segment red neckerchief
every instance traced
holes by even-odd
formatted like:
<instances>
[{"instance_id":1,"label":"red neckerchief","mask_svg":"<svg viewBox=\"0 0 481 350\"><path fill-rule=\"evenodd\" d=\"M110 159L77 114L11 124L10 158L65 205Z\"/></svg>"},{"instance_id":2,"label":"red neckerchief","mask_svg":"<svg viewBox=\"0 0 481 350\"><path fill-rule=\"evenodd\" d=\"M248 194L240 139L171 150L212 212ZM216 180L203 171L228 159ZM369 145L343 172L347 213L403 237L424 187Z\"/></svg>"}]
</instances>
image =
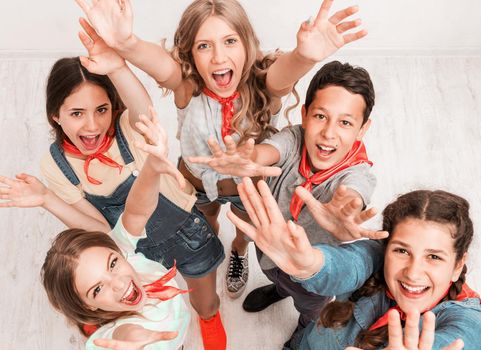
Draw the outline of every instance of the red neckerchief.
<instances>
[{"instance_id":1,"label":"red neckerchief","mask_svg":"<svg viewBox=\"0 0 481 350\"><path fill-rule=\"evenodd\" d=\"M366 150L364 144L360 141L356 141L348 153L343 160L328 169L319 171L310 176L311 169L308 158L306 145L304 143L302 150L302 157L300 162L298 172L307 180L301 186L310 191L312 190L313 185L317 185L323 182L339 172L345 169L361 163L366 163L372 166L372 162L368 160ZM304 204L297 194L294 193L290 206L290 213L296 222Z\"/></svg>"},{"instance_id":2,"label":"red neckerchief","mask_svg":"<svg viewBox=\"0 0 481 350\"><path fill-rule=\"evenodd\" d=\"M190 293L191 289L187 290L183 290L172 286L165 286L166 283L175 277L177 271L176 268L176 263L174 260L174 266L164 275L155 281L147 285L143 285L143 287L146 292L147 297L153 299L158 299L164 301L171 299L180 294ZM92 335L100 326L96 325L89 324L85 324L82 326L84 333L88 336Z\"/></svg>"},{"instance_id":3,"label":"red neckerchief","mask_svg":"<svg viewBox=\"0 0 481 350\"><path fill-rule=\"evenodd\" d=\"M90 163L93 159L98 159L102 163L108 166L118 168L120 173L124 167L102 153L108 151L113 141L113 137L106 134L100 145L99 149L93 154L87 156L84 163L84 170L88 181L95 185L99 185L103 183L89 176L88 171ZM79 149L69 141L65 139L62 144L62 146L65 152L77 156L83 156Z\"/></svg>"},{"instance_id":4,"label":"red neckerchief","mask_svg":"<svg viewBox=\"0 0 481 350\"><path fill-rule=\"evenodd\" d=\"M222 138L223 139L228 135L232 133L231 127L231 123L234 113L234 102L240 95L238 91L236 91L230 96L226 98L221 97L216 94L210 90L206 86L203 90L204 94L212 98L220 103L222 107L222 126L221 130Z\"/></svg>"},{"instance_id":5,"label":"red neckerchief","mask_svg":"<svg viewBox=\"0 0 481 350\"><path fill-rule=\"evenodd\" d=\"M401 320L406 320L406 314L402 311L398 305L394 305L396 306L389 308L387 312L378 319L369 329L371 331L384 326L388 324L388 313L393 309L398 311L400 315ZM456 301L461 301L470 298L478 298L479 300L479 295L474 291L466 284L463 284L461 293L456 297ZM439 300L430 307L421 312L422 314L430 310L436 306L445 298L449 291L450 285L447 290ZM386 294L388 298L394 300L392 294L386 289Z\"/></svg>"}]
</instances>

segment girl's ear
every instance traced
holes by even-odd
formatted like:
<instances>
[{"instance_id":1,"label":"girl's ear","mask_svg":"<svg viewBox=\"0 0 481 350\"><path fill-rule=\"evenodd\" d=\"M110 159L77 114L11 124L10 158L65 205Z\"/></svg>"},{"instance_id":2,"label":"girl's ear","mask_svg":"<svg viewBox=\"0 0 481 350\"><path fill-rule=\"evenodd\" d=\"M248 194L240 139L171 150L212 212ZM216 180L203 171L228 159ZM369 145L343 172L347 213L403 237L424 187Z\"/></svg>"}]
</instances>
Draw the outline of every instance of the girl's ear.
<instances>
[{"instance_id":1,"label":"girl's ear","mask_svg":"<svg viewBox=\"0 0 481 350\"><path fill-rule=\"evenodd\" d=\"M60 121L58 115L54 115L53 117L52 115L52 119L60 125Z\"/></svg>"},{"instance_id":2,"label":"girl's ear","mask_svg":"<svg viewBox=\"0 0 481 350\"><path fill-rule=\"evenodd\" d=\"M458 281L460 275L463 269L467 257L467 253L464 253L463 257L456 263L453 273L451 281L454 282Z\"/></svg>"}]
</instances>

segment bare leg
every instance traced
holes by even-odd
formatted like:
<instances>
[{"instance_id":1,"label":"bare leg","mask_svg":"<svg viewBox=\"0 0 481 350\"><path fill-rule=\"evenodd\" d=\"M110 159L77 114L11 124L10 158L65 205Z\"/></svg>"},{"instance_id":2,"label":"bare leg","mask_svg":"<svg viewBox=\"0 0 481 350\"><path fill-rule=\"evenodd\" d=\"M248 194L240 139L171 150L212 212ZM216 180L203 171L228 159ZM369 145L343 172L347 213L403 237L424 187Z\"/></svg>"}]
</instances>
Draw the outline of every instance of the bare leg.
<instances>
[{"instance_id":1,"label":"bare leg","mask_svg":"<svg viewBox=\"0 0 481 350\"><path fill-rule=\"evenodd\" d=\"M184 277L189 289L193 289L189 294L191 304L198 314L201 319L209 319L217 313L220 303L220 299L216 292L216 270L201 278L194 278Z\"/></svg>"},{"instance_id":2,"label":"bare leg","mask_svg":"<svg viewBox=\"0 0 481 350\"><path fill-rule=\"evenodd\" d=\"M232 250L237 252L240 256L244 256L246 252L248 245L249 242L245 240L244 235L244 233L237 228L236 229L236 235L233 241L232 242ZM247 213L242 211L235 207L236 206L231 205L231 208L232 212L242 219L248 222L251 222Z\"/></svg>"}]
</instances>

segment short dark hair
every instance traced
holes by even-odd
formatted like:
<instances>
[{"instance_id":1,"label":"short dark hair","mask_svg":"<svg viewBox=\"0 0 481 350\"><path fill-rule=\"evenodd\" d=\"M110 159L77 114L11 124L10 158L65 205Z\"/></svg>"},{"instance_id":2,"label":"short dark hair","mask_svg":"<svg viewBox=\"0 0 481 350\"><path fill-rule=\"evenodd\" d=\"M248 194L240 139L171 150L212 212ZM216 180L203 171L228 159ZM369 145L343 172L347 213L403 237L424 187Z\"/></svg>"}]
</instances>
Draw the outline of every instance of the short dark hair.
<instances>
[{"instance_id":1,"label":"short dark hair","mask_svg":"<svg viewBox=\"0 0 481 350\"><path fill-rule=\"evenodd\" d=\"M113 84L107 76L91 73L81 65L79 57L71 57L69 58L62 58L55 62L51 70L47 81L46 94L46 110L48 121L53 130L57 142L61 142L65 137L63 130L52 117L58 116L60 108L67 97L71 95L75 89L83 83L88 82L96 85L105 90L112 105L112 126L125 109L125 107L118 93Z\"/></svg>"},{"instance_id":2,"label":"short dark hair","mask_svg":"<svg viewBox=\"0 0 481 350\"><path fill-rule=\"evenodd\" d=\"M369 74L364 68L351 66L349 63L342 63L338 61L333 61L326 64L315 74L310 83L306 94L305 107L307 110L312 102L317 91L331 85L342 87L352 93L361 95L365 102L365 107L363 117L363 124L367 122L375 102L375 94L373 85Z\"/></svg>"}]
</instances>

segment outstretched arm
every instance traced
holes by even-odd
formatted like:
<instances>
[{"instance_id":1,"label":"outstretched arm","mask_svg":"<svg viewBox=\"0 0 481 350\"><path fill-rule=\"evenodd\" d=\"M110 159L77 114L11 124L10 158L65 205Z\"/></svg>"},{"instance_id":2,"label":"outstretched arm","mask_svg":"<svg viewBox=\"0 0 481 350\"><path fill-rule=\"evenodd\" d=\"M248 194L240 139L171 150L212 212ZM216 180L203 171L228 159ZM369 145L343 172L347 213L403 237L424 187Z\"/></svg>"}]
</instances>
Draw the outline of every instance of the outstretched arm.
<instances>
[{"instance_id":1,"label":"outstretched arm","mask_svg":"<svg viewBox=\"0 0 481 350\"><path fill-rule=\"evenodd\" d=\"M91 231L109 232L110 228L107 222L102 216L98 215L96 210L88 203L84 206L84 210L80 210L73 205L69 205L48 188L40 181L36 177L22 173L16 175L16 179L11 179L4 176L0 176L0 183L4 185L0 189L0 199L7 201L0 202L0 207L14 207L23 208L42 207L51 213L64 223L67 227L71 228L76 227ZM89 215L84 211L89 211L96 214Z\"/></svg>"},{"instance_id":2,"label":"outstretched arm","mask_svg":"<svg viewBox=\"0 0 481 350\"><path fill-rule=\"evenodd\" d=\"M135 146L149 154L139 175L132 187L127 198L125 210L122 218L124 226L129 233L133 235L141 235L148 220L157 206L159 193L159 174L163 173L168 174L176 178L180 188L185 187L185 180L179 171L167 158L168 153L167 136L166 132L159 126L155 111L151 108L151 118L142 115L137 126L148 143L140 143L136 142Z\"/></svg>"},{"instance_id":3,"label":"outstretched arm","mask_svg":"<svg viewBox=\"0 0 481 350\"><path fill-rule=\"evenodd\" d=\"M311 276L322 268L324 262L323 253L319 250L312 247L302 227L295 224L291 221L286 222L266 183L262 181L258 182L259 194L250 178L244 178L242 183L238 185L238 193L251 220L252 224L241 219L230 211L228 215L229 219L241 230L250 237L261 250L273 260L275 264L288 274L296 277L303 278Z\"/></svg>"},{"instance_id":4,"label":"outstretched arm","mask_svg":"<svg viewBox=\"0 0 481 350\"><path fill-rule=\"evenodd\" d=\"M434 344L435 326L435 315L429 311L424 314L423 319L423 325L421 334L419 334L419 324L420 314L416 311L408 312L404 331L404 335L399 314L397 310L391 310L388 316L388 321L389 343L385 350L413 350L417 349L422 350L431 350ZM458 339L441 350L460 350L463 348L464 344L462 340ZM349 347L345 350L362 350L362 349L354 347Z\"/></svg>"},{"instance_id":5,"label":"outstretched arm","mask_svg":"<svg viewBox=\"0 0 481 350\"><path fill-rule=\"evenodd\" d=\"M356 6L349 7L339 11L330 17L328 17L333 0L324 0L315 19L303 22L297 34L297 46L293 51L279 57L268 70L266 83L269 90L275 96L281 97L289 93L292 89L293 85L311 69L317 63L331 55L344 45L363 37L368 33L364 30L346 34L346 31L356 28L361 24L361 20L351 20L345 21L345 19L358 11Z\"/></svg>"},{"instance_id":6,"label":"outstretched arm","mask_svg":"<svg viewBox=\"0 0 481 350\"><path fill-rule=\"evenodd\" d=\"M139 120L139 114L148 115L148 107L152 105L151 99L143 85L127 65L124 59L105 43L105 42L96 32L85 19L81 18L80 23L85 32L80 32L79 37L82 43L88 52L88 57L80 57L81 62L84 67L92 73L108 76L114 85L124 103L129 111L129 121L133 129L139 131L134 124Z\"/></svg>"},{"instance_id":7,"label":"outstretched arm","mask_svg":"<svg viewBox=\"0 0 481 350\"><path fill-rule=\"evenodd\" d=\"M366 210L362 210L363 204L362 200L356 192L341 184L336 190L330 202L326 203L322 203L315 199L309 191L301 187L296 188L296 193L305 203L313 217L319 225L340 241L345 242L356 240L361 238L378 239L382 239L387 237L388 233L384 231L369 230L360 226L361 224L375 216L376 212L375 208L371 208Z\"/></svg>"},{"instance_id":8,"label":"outstretched arm","mask_svg":"<svg viewBox=\"0 0 481 350\"><path fill-rule=\"evenodd\" d=\"M265 144L255 145L253 139L249 139L244 145L238 147L231 136L227 136L223 139L227 150L224 151L216 140L212 138L208 140L208 144L213 156L207 157L202 156L196 157L189 157L188 160L193 163L204 164L221 174L243 177L268 176L278 176L282 173L280 168L271 166L279 161L279 152L275 147Z\"/></svg>"},{"instance_id":9,"label":"outstretched arm","mask_svg":"<svg viewBox=\"0 0 481 350\"><path fill-rule=\"evenodd\" d=\"M162 46L144 41L134 35L132 30L133 22L133 17L131 4L129 0L104 0L100 1L76 0L77 4L81 7L86 16L99 35L104 39L107 45L115 49L120 55L139 68L154 78L161 86L174 91L178 89L182 82L182 76L180 66Z\"/></svg>"},{"instance_id":10,"label":"outstretched arm","mask_svg":"<svg viewBox=\"0 0 481 350\"><path fill-rule=\"evenodd\" d=\"M104 339L100 338L94 340L94 344L100 347L118 350L142 350L146 346L161 341L166 341L171 340L177 337L178 332L161 332L148 330L138 325L130 324L125 324L118 327L114 332L113 339Z\"/></svg>"}]
</instances>

